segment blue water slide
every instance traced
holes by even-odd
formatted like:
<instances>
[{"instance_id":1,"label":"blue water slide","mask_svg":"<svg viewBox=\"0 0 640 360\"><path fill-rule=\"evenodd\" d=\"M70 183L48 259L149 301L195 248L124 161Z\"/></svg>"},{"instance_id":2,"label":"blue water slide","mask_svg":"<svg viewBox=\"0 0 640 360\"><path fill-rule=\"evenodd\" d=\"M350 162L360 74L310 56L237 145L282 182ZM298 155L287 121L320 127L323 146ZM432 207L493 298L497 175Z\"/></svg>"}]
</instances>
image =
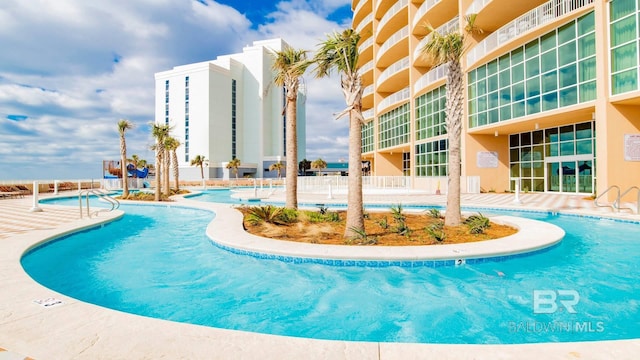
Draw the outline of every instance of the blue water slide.
<instances>
[{"instance_id":1,"label":"blue water slide","mask_svg":"<svg viewBox=\"0 0 640 360\"><path fill-rule=\"evenodd\" d=\"M135 168L133 164L128 164L127 167L127 171L129 175L129 176L133 176L134 174L139 178L147 178L149 169L145 167L141 170Z\"/></svg>"}]
</instances>

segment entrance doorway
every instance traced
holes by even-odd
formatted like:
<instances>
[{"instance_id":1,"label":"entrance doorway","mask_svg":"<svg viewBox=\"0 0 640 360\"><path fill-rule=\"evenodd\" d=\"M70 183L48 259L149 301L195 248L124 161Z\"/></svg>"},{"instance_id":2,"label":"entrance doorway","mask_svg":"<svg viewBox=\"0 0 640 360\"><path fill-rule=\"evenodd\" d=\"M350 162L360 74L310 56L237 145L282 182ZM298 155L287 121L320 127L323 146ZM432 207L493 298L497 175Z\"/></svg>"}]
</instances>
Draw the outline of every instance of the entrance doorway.
<instances>
[{"instance_id":1,"label":"entrance doorway","mask_svg":"<svg viewBox=\"0 0 640 360\"><path fill-rule=\"evenodd\" d=\"M550 192L577 193L593 193L594 184L593 167L594 169L593 159L560 159L556 160L552 158L545 159L546 167L546 190Z\"/></svg>"}]
</instances>

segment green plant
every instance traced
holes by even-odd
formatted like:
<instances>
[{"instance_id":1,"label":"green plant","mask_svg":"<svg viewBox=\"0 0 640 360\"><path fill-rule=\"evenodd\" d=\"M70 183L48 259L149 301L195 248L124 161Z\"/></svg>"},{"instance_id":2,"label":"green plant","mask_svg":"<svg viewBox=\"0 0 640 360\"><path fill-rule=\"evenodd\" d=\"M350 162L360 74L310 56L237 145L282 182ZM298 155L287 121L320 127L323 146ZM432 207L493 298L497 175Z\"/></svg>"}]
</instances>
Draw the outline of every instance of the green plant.
<instances>
[{"instance_id":1,"label":"green plant","mask_svg":"<svg viewBox=\"0 0 640 360\"><path fill-rule=\"evenodd\" d=\"M307 211L304 213L307 218L309 222L314 223L320 223L325 221L325 217L322 213L310 211Z\"/></svg>"},{"instance_id":2,"label":"green plant","mask_svg":"<svg viewBox=\"0 0 640 360\"><path fill-rule=\"evenodd\" d=\"M264 205L262 206L255 206L248 209L247 221L254 225L266 222L278 225L284 225L296 222L298 214L296 209L286 209L269 205Z\"/></svg>"},{"instance_id":3,"label":"green plant","mask_svg":"<svg viewBox=\"0 0 640 360\"><path fill-rule=\"evenodd\" d=\"M372 237L368 236L364 230L351 227L353 228L349 229L352 230L355 235L345 241L348 245L354 242L361 245L373 245L377 243L377 237Z\"/></svg>"},{"instance_id":4,"label":"green plant","mask_svg":"<svg viewBox=\"0 0 640 360\"><path fill-rule=\"evenodd\" d=\"M386 229L385 230L389 228L389 224L386 216L376 222L382 229Z\"/></svg>"},{"instance_id":5,"label":"green plant","mask_svg":"<svg viewBox=\"0 0 640 360\"><path fill-rule=\"evenodd\" d=\"M468 226L470 233L475 234L483 234L486 229L490 227L490 223L489 219L480 213L477 215L472 215L468 217L468 218L464 220L464 224Z\"/></svg>"},{"instance_id":6,"label":"green plant","mask_svg":"<svg viewBox=\"0 0 640 360\"><path fill-rule=\"evenodd\" d=\"M425 231L438 242L442 242L447 239L446 238L446 234L444 231L444 224L442 223L436 223L426 228Z\"/></svg>"},{"instance_id":7,"label":"green plant","mask_svg":"<svg viewBox=\"0 0 640 360\"><path fill-rule=\"evenodd\" d=\"M325 214L327 213L328 209L328 207L324 206L319 206L319 210L320 214L324 215Z\"/></svg>"},{"instance_id":8,"label":"green plant","mask_svg":"<svg viewBox=\"0 0 640 360\"><path fill-rule=\"evenodd\" d=\"M331 211L324 214L324 219L329 222L339 222L341 221L339 213L334 211Z\"/></svg>"},{"instance_id":9,"label":"green plant","mask_svg":"<svg viewBox=\"0 0 640 360\"><path fill-rule=\"evenodd\" d=\"M432 218L438 219L442 218L442 215L440 210L435 208L432 208L427 211L428 216L429 216Z\"/></svg>"},{"instance_id":10,"label":"green plant","mask_svg":"<svg viewBox=\"0 0 640 360\"><path fill-rule=\"evenodd\" d=\"M391 206L390 210L395 221L398 222L405 221L405 217L403 213L403 209L401 204L399 202L399 204Z\"/></svg>"}]
</instances>

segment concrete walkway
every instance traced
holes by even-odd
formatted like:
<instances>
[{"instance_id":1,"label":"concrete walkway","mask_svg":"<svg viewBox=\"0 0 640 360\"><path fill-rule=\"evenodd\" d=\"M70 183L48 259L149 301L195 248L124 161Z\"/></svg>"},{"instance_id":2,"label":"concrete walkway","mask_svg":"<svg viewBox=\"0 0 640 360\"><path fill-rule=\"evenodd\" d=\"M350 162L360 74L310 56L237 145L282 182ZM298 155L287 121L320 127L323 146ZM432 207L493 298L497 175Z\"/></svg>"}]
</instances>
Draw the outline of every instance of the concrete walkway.
<instances>
[{"instance_id":1,"label":"concrete walkway","mask_svg":"<svg viewBox=\"0 0 640 360\"><path fill-rule=\"evenodd\" d=\"M85 303L55 292L36 283L22 270L18 260L27 249L47 239L117 218L122 212L104 213L91 219L80 219L78 208L42 204L43 212L30 212L31 198L0 200L0 348L0 359L23 359L25 354L37 359L154 359L158 358L187 359L461 359L635 359L640 351L640 340L512 345L460 345L381 343L315 340L219 329L143 317L112 310ZM618 214L606 208L594 208L593 202L576 195L525 194L520 197L522 204L514 204L514 194L467 194L462 197L463 206L472 206L559 211L600 216L611 216L640 221L640 217L627 212ZM445 204L445 195L395 194L390 196L378 195L365 195L366 202L414 204ZM226 214L235 211L227 204L216 204L180 199L186 205L213 210L218 214L214 221L224 221ZM334 195L334 199L328 199L326 194L302 194L298 201L313 204L344 200L343 195ZM38 306L33 300L58 299L60 304L49 307ZM275 193L272 199L284 201L284 193Z\"/></svg>"}]
</instances>

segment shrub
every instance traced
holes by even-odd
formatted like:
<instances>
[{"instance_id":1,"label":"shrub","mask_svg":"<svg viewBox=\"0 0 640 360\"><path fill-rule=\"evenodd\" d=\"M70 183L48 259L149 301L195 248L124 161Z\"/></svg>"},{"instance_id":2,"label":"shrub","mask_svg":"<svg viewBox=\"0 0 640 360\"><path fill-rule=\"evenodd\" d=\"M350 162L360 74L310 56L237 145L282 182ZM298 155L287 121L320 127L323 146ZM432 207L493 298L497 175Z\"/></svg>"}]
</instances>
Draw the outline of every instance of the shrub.
<instances>
[{"instance_id":1,"label":"shrub","mask_svg":"<svg viewBox=\"0 0 640 360\"><path fill-rule=\"evenodd\" d=\"M486 229L490 227L490 223L489 219L480 213L477 215L472 215L465 219L464 224L468 226L470 233L475 234L483 234Z\"/></svg>"},{"instance_id":2,"label":"shrub","mask_svg":"<svg viewBox=\"0 0 640 360\"><path fill-rule=\"evenodd\" d=\"M444 231L444 224L442 223L438 223L430 226L425 229L426 232L437 241L440 242L444 241L446 238L446 234Z\"/></svg>"},{"instance_id":3,"label":"shrub","mask_svg":"<svg viewBox=\"0 0 640 360\"><path fill-rule=\"evenodd\" d=\"M377 238L375 237L369 237L364 230L358 229L351 227L350 229L356 234L349 239L345 240L347 244L350 244L354 242L361 245L373 245L377 243Z\"/></svg>"},{"instance_id":4,"label":"shrub","mask_svg":"<svg viewBox=\"0 0 640 360\"><path fill-rule=\"evenodd\" d=\"M440 210L435 208L430 208L432 209L429 209L427 214L432 218L438 219L442 218L442 215Z\"/></svg>"},{"instance_id":5,"label":"shrub","mask_svg":"<svg viewBox=\"0 0 640 360\"><path fill-rule=\"evenodd\" d=\"M255 206L248 209L247 221L254 225L266 222L278 225L285 225L297 221L298 211L294 209L286 209L270 205L262 206Z\"/></svg>"},{"instance_id":6,"label":"shrub","mask_svg":"<svg viewBox=\"0 0 640 360\"><path fill-rule=\"evenodd\" d=\"M389 228L389 224L386 216L376 222L381 228L385 230Z\"/></svg>"}]
</instances>

